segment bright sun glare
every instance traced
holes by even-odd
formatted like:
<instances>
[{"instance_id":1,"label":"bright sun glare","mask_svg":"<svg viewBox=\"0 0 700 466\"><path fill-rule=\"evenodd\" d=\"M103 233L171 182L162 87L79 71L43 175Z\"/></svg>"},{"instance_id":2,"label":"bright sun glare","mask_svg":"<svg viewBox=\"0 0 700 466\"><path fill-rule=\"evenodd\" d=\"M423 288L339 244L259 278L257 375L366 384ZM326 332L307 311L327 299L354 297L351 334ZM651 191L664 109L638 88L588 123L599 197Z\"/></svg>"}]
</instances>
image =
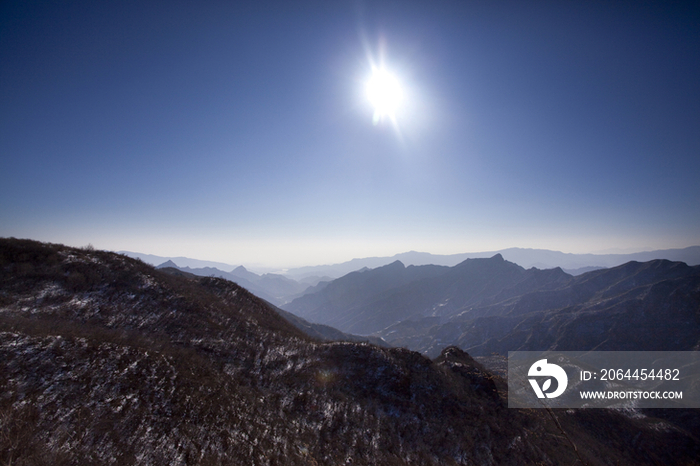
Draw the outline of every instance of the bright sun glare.
<instances>
[{"instance_id":1,"label":"bright sun glare","mask_svg":"<svg viewBox=\"0 0 700 466\"><path fill-rule=\"evenodd\" d=\"M366 85L367 96L374 109L374 115L373 119L375 124L385 117L389 117L394 121L396 112L400 105L403 98L403 94L400 83L397 78L385 69L381 68L379 69L374 69L372 75Z\"/></svg>"}]
</instances>

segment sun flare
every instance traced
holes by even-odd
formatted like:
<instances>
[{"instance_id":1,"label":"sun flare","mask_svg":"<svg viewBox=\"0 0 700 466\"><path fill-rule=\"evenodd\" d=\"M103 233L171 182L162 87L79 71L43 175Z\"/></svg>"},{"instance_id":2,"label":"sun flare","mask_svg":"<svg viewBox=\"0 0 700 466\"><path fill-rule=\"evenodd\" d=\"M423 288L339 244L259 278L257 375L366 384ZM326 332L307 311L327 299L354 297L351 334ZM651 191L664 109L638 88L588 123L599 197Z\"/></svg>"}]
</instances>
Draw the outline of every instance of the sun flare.
<instances>
[{"instance_id":1,"label":"sun flare","mask_svg":"<svg viewBox=\"0 0 700 466\"><path fill-rule=\"evenodd\" d=\"M381 68L379 69L374 69L372 75L368 81L366 86L367 98L374 108L374 118L375 124L379 121L386 117L394 119L403 99L403 93L400 82L395 76L385 69Z\"/></svg>"}]
</instances>

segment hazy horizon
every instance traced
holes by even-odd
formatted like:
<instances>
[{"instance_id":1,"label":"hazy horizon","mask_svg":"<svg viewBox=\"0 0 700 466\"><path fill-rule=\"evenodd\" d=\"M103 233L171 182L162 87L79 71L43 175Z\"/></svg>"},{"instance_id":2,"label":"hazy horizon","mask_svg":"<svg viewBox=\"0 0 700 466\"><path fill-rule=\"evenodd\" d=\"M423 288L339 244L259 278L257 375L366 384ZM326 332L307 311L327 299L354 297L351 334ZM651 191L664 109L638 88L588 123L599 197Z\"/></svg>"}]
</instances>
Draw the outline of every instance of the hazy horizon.
<instances>
[{"instance_id":1,"label":"hazy horizon","mask_svg":"<svg viewBox=\"0 0 700 466\"><path fill-rule=\"evenodd\" d=\"M210 263L206 265L193 266L183 262L182 264L176 262L177 267L214 267L224 271L229 272L234 268L242 266L248 270L257 273L283 273L289 270L310 267L338 265L353 261L376 258L391 258L402 255L414 253L421 254L429 254L439 256L468 255L494 254L511 249L525 251L536 250L578 255L576 254L601 256L610 255L623 255L671 249L683 249L700 246L700 245L690 245L682 248L664 248L660 249L652 248L617 250L577 253L573 253L542 248L522 248L516 247L491 250L471 251L463 251L446 254L438 254L427 251L418 251L412 250L389 254L383 254L368 256L358 256L344 259L323 261L312 263L284 264L266 264L258 262L227 262L216 259L185 256L180 254L174 255L166 255L152 254L141 251L119 250L111 250L112 252L125 253L136 255L154 256L162 258L162 262L153 262L153 265L160 265L168 259L173 260L179 258L200 262Z\"/></svg>"},{"instance_id":2,"label":"hazy horizon","mask_svg":"<svg viewBox=\"0 0 700 466\"><path fill-rule=\"evenodd\" d=\"M72 2L65 4L8 1L0 4L0 173L0 236L168 256L184 256L227 263L283 268L418 251L452 254L519 247L582 253L615 249L669 249L700 245L700 59L700 4L688 2L601 3L455 2L206 2L165 5L161 2Z\"/></svg>"}]
</instances>

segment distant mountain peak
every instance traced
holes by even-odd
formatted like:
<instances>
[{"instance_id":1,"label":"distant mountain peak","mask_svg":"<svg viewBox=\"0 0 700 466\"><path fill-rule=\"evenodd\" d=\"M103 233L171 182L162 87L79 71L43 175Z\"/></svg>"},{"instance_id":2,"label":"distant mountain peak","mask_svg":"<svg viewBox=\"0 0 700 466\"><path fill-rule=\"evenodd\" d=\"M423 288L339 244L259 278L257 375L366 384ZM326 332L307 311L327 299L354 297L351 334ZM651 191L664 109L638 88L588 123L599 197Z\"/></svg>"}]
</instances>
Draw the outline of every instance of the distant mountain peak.
<instances>
[{"instance_id":1,"label":"distant mountain peak","mask_svg":"<svg viewBox=\"0 0 700 466\"><path fill-rule=\"evenodd\" d=\"M156 267L158 269L170 267L177 268L179 267L171 260L169 260L161 264Z\"/></svg>"},{"instance_id":2,"label":"distant mountain peak","mask_svg":"<svg viewBox=\"0 0 700 466\"><path fill-rule=\"evenodd\" d=\"M242 265L239 266L232 270L232 272L248 272L246 268Z\"/></svg>"},{"instance_id":3,"label":"distant mountain peak","mask_svg":"<svg viewBox=\"0 0 700 466\"><path fill-rule=\"evenodd\" d=\"M512 266L521 267L514 263L506 260L505 260L501 253L497 253L491 257L473 258L468 258L456 265L455 267L461 268L472 269L491 268L495 267L498 269Z\"/></svg>"},{"instance_id":4,"label":"distant mountain peak","mask_svg":"<svg viewBox=\"0 0 700 466\"><path fill-rule=\"evenodd\" d=\"M397 268L405 268L405 265L399 260L397 260L387 265L386 267Z\"/></svg>"}]
</instances>

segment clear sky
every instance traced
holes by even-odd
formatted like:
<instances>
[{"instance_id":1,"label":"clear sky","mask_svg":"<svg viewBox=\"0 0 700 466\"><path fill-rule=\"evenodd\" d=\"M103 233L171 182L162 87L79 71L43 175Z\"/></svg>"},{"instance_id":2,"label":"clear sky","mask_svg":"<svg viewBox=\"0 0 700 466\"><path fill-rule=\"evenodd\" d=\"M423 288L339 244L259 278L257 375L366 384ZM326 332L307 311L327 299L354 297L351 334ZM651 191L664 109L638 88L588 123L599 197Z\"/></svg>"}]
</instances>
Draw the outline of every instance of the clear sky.
<instances>
[{"instance_id":1,"label":"clear sky","mask_svg":"<svg viewBox=\"0 0 700 466\"><path fill-rule=\"evenodd\" d=\"M141 0L72 2L3 1L0 11L0 234L79 246L198 258L237 264L280 266L312 265L415 250L442 254L526 247L586 253L611 248L674 248L700 244L700 9L697 2L521 1L440 1L194 2ZM377 119L365 89L374 68L384 68L400 83L401 99L392 116Z\"/></svg>"}]
</instances>

